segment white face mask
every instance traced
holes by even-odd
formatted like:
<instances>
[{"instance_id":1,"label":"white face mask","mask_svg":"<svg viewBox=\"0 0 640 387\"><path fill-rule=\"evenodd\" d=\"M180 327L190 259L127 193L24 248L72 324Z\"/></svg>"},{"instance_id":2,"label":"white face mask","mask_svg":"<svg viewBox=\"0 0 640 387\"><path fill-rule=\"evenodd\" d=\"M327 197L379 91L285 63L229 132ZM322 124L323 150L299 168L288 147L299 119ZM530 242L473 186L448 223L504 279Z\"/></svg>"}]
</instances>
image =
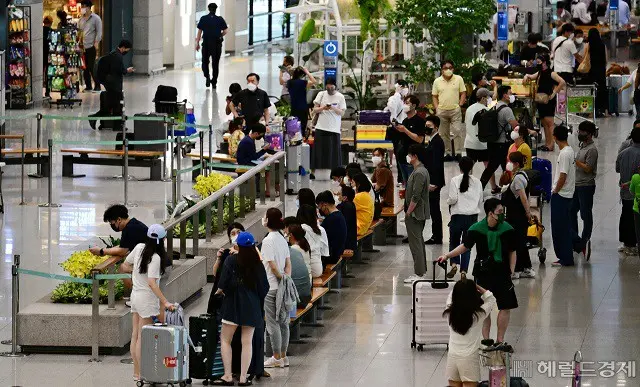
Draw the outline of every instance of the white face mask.
<instances>
[{"instance_id":1,"label":"white face mask","mask_svg":"<svg viewBox=\"0 0 640 387\"><path fill-rule=\"evenodd\" d=\"M513 141L514 141L520 137L519 133L515 130L511 132L510 136L512 140Z\"/></svg>"},{"instance_id":2,"label":"white face mask","mask_svg":"<svg viewBox=\"0 0 640 387\"><path fill-rule=\"evenodd\" d=\"M87 8L83 8L85 7L81 8L81 13L82 15L86 15L87 13Z\"/></svg>"},{"instance_id":3,"label":"white face mask","mask_svg":"<svg viewBox=\"0 0 640 387\"><path fill-rule=\"evenodd\" d=\"M411 164L412 160L411 156L409 155L407 155L406 158L407 163Z\"/></svg>"},{"instance_id":4,"label":"white face mask","mask_svg":"<svg viewBox=\"0 0 640 387\"><path fill-rule=\"evenodd\" d=\"M405 105L407 104L403 105L403 111L406 113L408 113L411 109L410 105Z\"/></svg>"},{"instance_id":5,"label":"white face mask","mask_svg":"<svg viewBox=\"0 0 640 387\"><path fill-rule=\"evenodd\" d=\"M447 69L443 71L443 75L447 77L451 77L453 74L453 70L449 69Z\"/></svg>"},{"instance_id":6,"label":"white face mask","mask_svg":"<svg viewBox=\"0 0 640 387\"><path fill-rule=\"evenodd\" d=\"M373 156L372 158L372 162L374 166L378 166L382 160L382 158L378 156Z\"/></svg>"},{"instance_id":7,"label":"white face mask","mask_svg":"<svg viewBox=\"0 0 640 387\"><path fill-rule=\"evenodd\" d=\"M343 184L347 186L351 186L351 183L348 177L346 175L343 179Z\"/></svg>"},{"instance_id":8,"label":"white face mask","mask_svg":"<svg viewBox=\"0 0 640 387\"><path fill-rule=\"evenodd\" d=\"M584 40L584 38L576 38L575 41L578 44L582 44Z\"/></svg>"},{"instance_id":9,"label":"white face mask","mask_svg":"<svg viewBox=\"0 0 640 387\"><path fill-rule=\"evenodd\" d=\"M513 94L509 96L509 103L512 104L514 103L516 99L515 94L514 96Z\"/></svg>"},{"instance_id":10,"label":"white face mask","mask_svg":"<svg viewBox=\"0 0 640 387\"><path fill-rule=\"evenodd\" d=\"M248 83L247 85L247 89L251 91L255 91L257 88L257 86L256 85L252 83Z\"/></svg>"},{"instance_id":11,"label":"white face mask","mask_svg":"<svg viewBox=\"0 0 640 387\"><path fill-rule=\"evenodd\" d=\"M237 240L238 236L237 234L231 237L231 241L232 245L237 245Z\"/></svg>"},{"instance_id":12,"label":"white face mask","mask_svg":"<svg viewBox=\"0 0 640 387\"><path fill-rule=\"evenodd\" d=\"M340 182L335 180L331 180L331 185L336 187L340 185Z\"/></svg>"},{"instance_id":13,"label":"white face mask","mask_svg":"<svg viewBox=\"0 0 640 387\"><path fill-rule=\"evenodd\" d=\"M409 89L407 88L402 88L400 91L401 96L405 97L406 96L409 94Z\"/></svg>"},{"instance_id":14,"label":"white face mask","mask_svg":"<svg viewBox=\"0 0 640 387\"><path fill-rule=\"evenodd\" d=\"M492 103L493 102L491 97L487 97L486 99L487 103L486 101L486 106L490 106Z\"/></svg>"},{"instance_id":15,"label":"white face mask","mask_svg":"<svg viewBox=\"0 0 640 387\"><path fill-rule=\"evenodd\" d=\"M510 172L513 171L514 167L513 163L509 161L510 162L507 162L506 166L506 170Z\"/></svg>"},{"instance_id":16,"label":"white face mask","mask_svg":"<svg viewBox=\"0 0 640 387\"><path fill-rule=\"evenodd\" d=\"M266 218L262 218L261 222L264 227L267 227L268 221Z\"/></svg>"}]
</instances>

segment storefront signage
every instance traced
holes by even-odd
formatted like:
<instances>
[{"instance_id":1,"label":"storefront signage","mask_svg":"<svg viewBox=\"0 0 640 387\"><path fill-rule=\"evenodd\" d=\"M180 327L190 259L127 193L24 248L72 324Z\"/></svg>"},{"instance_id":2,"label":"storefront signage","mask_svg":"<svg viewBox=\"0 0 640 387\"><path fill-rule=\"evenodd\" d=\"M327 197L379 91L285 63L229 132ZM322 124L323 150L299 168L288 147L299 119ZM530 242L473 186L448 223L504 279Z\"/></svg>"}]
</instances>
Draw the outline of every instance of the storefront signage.
<instances>
[{"instance_id":1,"label":"storefront signage","mask_svg":"<svg viewBox=\"0 0 640 387\"><path fill-rule=\"evenodd\" d=\"M497 0L497 41L508 41L508 0Z\"/></svg>"}]
</instances>

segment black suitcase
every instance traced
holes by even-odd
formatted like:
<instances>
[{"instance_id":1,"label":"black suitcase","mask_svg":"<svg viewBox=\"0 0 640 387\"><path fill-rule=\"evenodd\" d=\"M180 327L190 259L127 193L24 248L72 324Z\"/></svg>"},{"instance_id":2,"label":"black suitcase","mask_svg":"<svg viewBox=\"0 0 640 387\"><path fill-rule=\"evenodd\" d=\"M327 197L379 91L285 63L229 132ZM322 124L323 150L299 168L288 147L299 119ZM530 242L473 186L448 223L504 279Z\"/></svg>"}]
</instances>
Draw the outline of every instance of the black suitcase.
<instances>
[{"instance_id":1,"label":"black suitcase","mask_svg":"<svg viewBox=\"0 0 640 387\"><path fill-rule=\"evenodd\" d=\"M133 127L135 136L138 141L163 140L167 139L167 131L165 123L162 121L134 121ZM137 149L145 151L165 151L167 144L161 144L139 145ZM151 117L166 118L166 114L150 113L139 113L134 115L137 117Z\"/></svg>"},{"instance_id":2,"label":"black suitcase","mask_svg":"<svg viewBox=\"0 0 640 387\"><path fill-rule=\"evenodd\" d=\"M157 88L153 101L155 104L155 111L158 113L166 113L170 115L178 113L177 102L178 93L177 88L171 86L159 85Z\"/></svg>"},{"instance_id":3,"label":"black suitcase","mask_svg":"<svg viewBox=\"0 0 640 387\"><path fill-rule=\"evenodd\" d=\"M136 140L135 139L135 134L133 133L126 133L126 138L130 141ZM123 136L122 132L118 132L116 135L116 140L114 141L123 141ZM123 150L123 145L119 144L115 146L115 150ZM129 145L128 148L131 152L131 150L135 150L135 145Z\"/></svg>"},{"instance_id":4,"label":"black suitcase","mask_svg":"<svg viewBox=\"0 0 640 387\"><path fill-rule=\"evenodd\" d=\"M221 326L214 315L204 314L198 316L193 316L189 318L189 335L194 345L190 347L189 360L189 376L193 379L202 379L205 384L223 375L224 371L221 358L220 349L220 330Z\"/></svg>"}]
</instances>

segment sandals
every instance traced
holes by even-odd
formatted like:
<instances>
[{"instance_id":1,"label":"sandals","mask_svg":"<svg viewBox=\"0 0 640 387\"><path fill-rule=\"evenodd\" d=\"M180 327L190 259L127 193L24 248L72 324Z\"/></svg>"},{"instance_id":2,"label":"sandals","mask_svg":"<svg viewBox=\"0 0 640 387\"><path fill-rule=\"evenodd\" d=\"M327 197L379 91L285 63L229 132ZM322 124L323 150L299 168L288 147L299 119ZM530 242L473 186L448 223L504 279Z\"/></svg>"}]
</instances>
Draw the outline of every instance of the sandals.
<instances>
[{"instance_id":1,"label":"sandals","mask_svg":"<svg viewBox=\"0 0 640 387\"><path fill-rule=\"evenodd\" d=\"M551 149L546 146L547 145L543 145L539 147L538 148L539 151L548 152L552 152L553 150L553 148L551 148Z\"/></svg>"},{"instance_id":2,"label":"sandals","mask_svg":"<svg viewBox=\"0 0 640 387\"><path fill-rule=\"evenodd\" d=\"M247 381L243 383L241 382L238 383L238 386L251 386L253 385L252 381L247 379Z\"/></svg>"},{"instance_id":3,"label":"sandals","mask_svg":"<svg viewBox=\"0 0 640 387\"><path fill-rule=\"evenodd\" d=\"M458 270L457 264L456 266L454 266L452 265L450 270L449 271L446 276L446 278L451 279L455 276Z\"/></svg>"},{"instance_id":4,"label":"sandals","mask_svg":"<svg viewBox=\"0 0 640 387\"><path fill-rule=\"evenodd\" d=\"M218 386L235 386L235 384L233 380L231 381L227 381L221 378L220 378L210 382L211 385Z\"/></svg>"}]
</instances>

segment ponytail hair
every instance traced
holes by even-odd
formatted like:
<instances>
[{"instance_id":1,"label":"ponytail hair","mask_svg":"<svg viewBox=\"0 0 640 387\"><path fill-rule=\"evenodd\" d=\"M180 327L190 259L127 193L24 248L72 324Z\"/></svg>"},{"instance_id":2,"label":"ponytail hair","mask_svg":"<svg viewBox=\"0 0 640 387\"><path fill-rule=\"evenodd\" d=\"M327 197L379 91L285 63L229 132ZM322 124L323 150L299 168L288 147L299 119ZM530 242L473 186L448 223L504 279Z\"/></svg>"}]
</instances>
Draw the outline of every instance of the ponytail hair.
<instances>
[{"instance_id":1,"label":"ponytail hair","mask_svg":"<svg viewBox=\"0 0 640 387\"><path fill-rule=\"evenodd\" d=\"M295 224L288 227L289 234L295 239L296 243L303 251L308 252L310 251L310 245L306 237L306 233L304 229L299 225Z\"/></svg>"},{"instance_id":2,"label":"ponytail hair","mask_svg":"<svg viewBox=\"0 0 640 387\"><path fill-rule=\"evenodd\" d=\"M459 162L459 167L463 175L459 190L462 193L467 192L469 188L470 182L470 174L473 168L474 162L470 157L464 155Z\"/></svg>"}]
</instances>

